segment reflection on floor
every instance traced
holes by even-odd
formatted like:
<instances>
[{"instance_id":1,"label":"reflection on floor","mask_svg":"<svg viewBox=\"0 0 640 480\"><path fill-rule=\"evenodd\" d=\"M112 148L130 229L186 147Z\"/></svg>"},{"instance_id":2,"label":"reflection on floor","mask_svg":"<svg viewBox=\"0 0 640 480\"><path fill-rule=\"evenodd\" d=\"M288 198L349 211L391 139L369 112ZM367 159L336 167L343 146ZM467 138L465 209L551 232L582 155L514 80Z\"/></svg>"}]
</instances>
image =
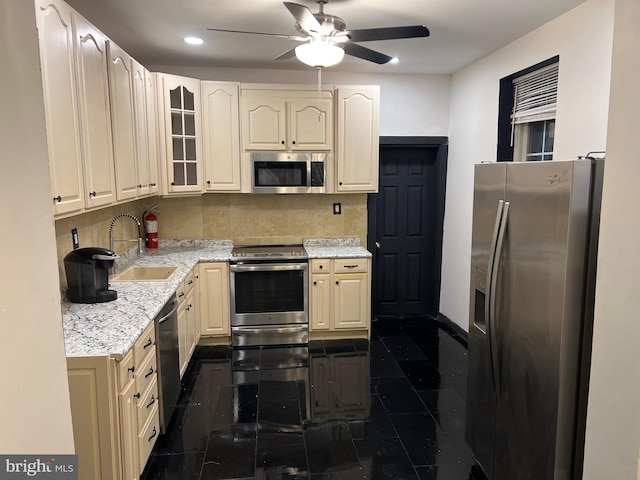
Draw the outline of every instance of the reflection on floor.
<instances>
[{"instance_id":1,"label":"reflection on floor","mask_svg":"<svg viewBox=\"0 0 640 480\"><path fill-rule=\"evenodd\" d=\"M484 478L472 458L464 439L464 426L467 352L465 347L451 332L435 321L421 320L383 320L374 322L371 341L361 340L322 341L310 343L308 349L297 347L251 349L238 351L225 347L198 347L184 379L184 388L168 432L159 439L143 476L143 480L168 479L192 480L223 479L380 479L479 480Z\"/></svg>"}]
</instances>

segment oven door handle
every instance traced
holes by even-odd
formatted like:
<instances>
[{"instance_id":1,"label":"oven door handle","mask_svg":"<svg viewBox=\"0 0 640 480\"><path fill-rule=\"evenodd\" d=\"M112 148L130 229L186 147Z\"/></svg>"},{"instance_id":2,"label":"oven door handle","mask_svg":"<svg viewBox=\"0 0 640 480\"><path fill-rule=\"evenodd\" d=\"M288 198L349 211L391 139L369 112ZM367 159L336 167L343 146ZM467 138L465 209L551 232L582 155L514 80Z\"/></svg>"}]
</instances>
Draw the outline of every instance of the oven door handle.
<instances>
[{"instance_id":1,"label":"oven door handle","mask_svg":"<svg viewBox=\"0 0 640 480\"><path fill-rule=\"evenodd\" d=\"M252 272L275 271L301 271L308 270L308 263L275 264L273 263L267 263L263 264L234 264L230 265L230 272Z\"/></svg>"}]
</instances>

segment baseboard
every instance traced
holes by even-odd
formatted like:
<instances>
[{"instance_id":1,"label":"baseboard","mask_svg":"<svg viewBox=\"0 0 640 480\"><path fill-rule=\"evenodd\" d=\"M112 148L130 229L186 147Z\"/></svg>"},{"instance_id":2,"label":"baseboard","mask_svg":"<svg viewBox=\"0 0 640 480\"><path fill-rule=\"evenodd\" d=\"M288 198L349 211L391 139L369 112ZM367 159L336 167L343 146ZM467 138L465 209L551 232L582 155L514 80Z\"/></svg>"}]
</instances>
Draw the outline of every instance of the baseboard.
<instances>
[{"instance_id":1,"label":"baseboard","mask_svg":"<svg viewBox=\"0 0 640 480\"><path fill-rule=\"evenodd\" d=\"M465 330L442 313L438 313L437 319L450 333L466 347L468 347L468 334Z\"/></svg>"}]
</instances>

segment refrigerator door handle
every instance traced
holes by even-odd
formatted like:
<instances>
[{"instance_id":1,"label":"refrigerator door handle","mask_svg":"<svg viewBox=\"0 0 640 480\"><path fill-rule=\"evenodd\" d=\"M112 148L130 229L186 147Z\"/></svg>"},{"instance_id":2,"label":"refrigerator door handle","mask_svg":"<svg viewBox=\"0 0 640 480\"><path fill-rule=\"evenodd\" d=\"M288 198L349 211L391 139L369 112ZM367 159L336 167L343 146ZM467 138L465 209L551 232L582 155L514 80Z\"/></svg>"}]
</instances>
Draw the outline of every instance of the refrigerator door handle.
<instances>
[{"instance_id":1,"label":"refrigerator door handle","mask_svg":"<svg viewBox=\"0 0 640 480\"><path fill-rule=\"evenodd\" d=\"M502 220L504 205L504 200L499 200L498 205L493 233L490 246L487 270L485 312L486 332L488 341L489 361L491 368L492 379L495 387L496 380L495 377L494 354L493 356L494 345L493 338L494 340L492 315L493 310L491 303L493 298L491 289L493 284L492 279L499 233Z\"/></svg>"},{"instance_id":2,"label":"refrigerator door handle","mask_svg":"<svg viewBox=\"0 0 640 480\"><path fill-rule=\"evenodd\" d=\"M506 229L508 224L508 218L510 202L504 202L501 218L501 222L498 235L492 269L492 275L490 287L490 316L491 320L490 339L490 348L492 359L493 374L495 387L498 397L501 391L500 368L498 354L497 326L496 324L497 286L499 273L502 260L502 254Z\"/></svg>"}]
</instances>

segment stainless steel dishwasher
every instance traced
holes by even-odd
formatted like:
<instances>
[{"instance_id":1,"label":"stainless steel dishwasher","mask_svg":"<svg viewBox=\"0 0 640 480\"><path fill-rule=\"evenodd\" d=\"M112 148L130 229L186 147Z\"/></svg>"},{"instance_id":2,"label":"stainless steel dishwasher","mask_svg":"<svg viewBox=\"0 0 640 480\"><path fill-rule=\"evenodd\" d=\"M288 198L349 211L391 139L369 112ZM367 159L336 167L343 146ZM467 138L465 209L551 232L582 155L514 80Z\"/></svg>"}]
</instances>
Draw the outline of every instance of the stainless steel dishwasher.
<instances>
[{"instance_id":1,"label":"stainless steel dishwasher","mask_svg":"<svg viewBox=\"0 0 640 480\"><path fill-rule=\"evenodd\" d=\"M158 353L158 361L159 367L158 376L161 406L160 411L160 432L164 434L176 405L181 389L179 366L178 324L177 317L178 302L174 294L161 311L156 318L156 325Z\"/></svg>"}]
</instances>

